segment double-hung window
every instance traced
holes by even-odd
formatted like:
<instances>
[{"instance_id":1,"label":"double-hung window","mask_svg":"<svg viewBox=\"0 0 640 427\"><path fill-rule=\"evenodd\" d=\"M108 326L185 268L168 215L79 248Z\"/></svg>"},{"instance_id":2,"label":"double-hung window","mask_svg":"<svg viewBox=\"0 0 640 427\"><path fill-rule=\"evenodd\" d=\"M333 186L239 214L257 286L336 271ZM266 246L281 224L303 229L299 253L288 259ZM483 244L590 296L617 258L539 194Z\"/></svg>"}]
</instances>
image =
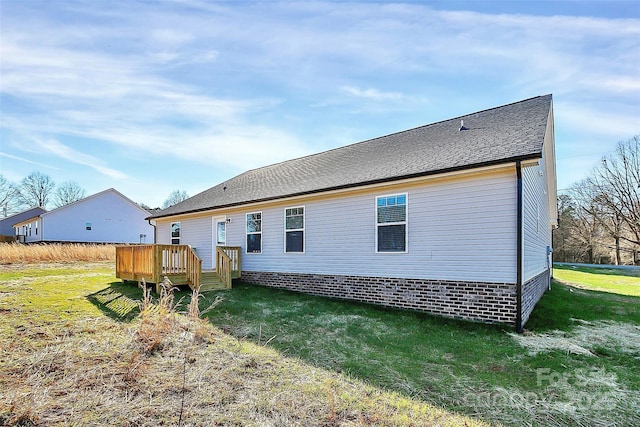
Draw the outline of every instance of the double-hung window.
<instances>
[{"instance_id":1,"label":"double-hung window","mask_svg":"<svg viewBox=\"0 0 640 427\"><path fill-rule=\"evenodd\" d=\"M295 208L289 208L285 209L285 253L304 253L304 207L297 207Z\"/></svg>"},{"instance_id":2,"label":"double-hung window","mask_svg":"<svg viewBox=\"0 0 640 427\"><path fill-rule=\"evenodd\" d=\"M262 212L255 212L246 214L246 236L247 240L246 247L246 253L262 253Z\"/></svg>"},{"instance_id":3,"label":"double-hung window","mask_svg":"<svg viewBox=\"0 0 640 427\"><path fill-rule=\"evenodd\" d=\"M181 223L179 222L174 222L172 223L171 224L171 244L180 244L181 230Z\"/></svg>"},{"instance_id":4,"label":"double-hung window","mask_svg":"<svg viewBox=\"0 0 640 427\"><path fill-rule=\"evenodd\" d=\"M382 253L393 252L400 253L407 252L407 193L393 195L376 197L376 252Z\"/></svg>"}]
</instances>

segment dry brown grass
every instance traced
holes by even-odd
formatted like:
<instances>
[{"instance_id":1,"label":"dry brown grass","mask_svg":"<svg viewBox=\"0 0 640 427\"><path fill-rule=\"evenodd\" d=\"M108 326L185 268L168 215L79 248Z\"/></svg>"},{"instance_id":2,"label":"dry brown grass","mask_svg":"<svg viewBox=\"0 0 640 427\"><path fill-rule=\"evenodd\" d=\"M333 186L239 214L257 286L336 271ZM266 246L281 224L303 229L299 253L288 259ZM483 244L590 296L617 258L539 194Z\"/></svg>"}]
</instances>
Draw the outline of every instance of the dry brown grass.
<instances>
[{"instance_id":1,"label":"dry brown grass","mask_svg":"<svg viewBox=\"0 0 640 427\"><path fill-rule=\"evenodd\" d=\"M115 261L115 245L76 244L72 243L64 244L36 244L0 243L0 264L29 263L66 262L88 261L90 262L99 261Z\"/></svg>"},{"instance_id":2,"label":"dry brown grass","mask_svg":"<svg viewBox=\"0 0 640 427\"><path fill-rule=\"evenodd\" d=\"M64 320L59 317L60 311L68 308L37 301L41 293L19 294L27 291L23 285L4 287L16 293L4 300L0 317L0 425L15 426L84 425L140 426L172 425L177 426L394 426L480 426L485 424L401 395L384 391L332 371L316 368L296 359L284 357L273 349L231 337L209 324L195 320L196 309L192 306L191 315L176 314L171 292L154 299L148 293L141 303L142 315L132 323L120 322L104 316L79 293L53 284L48 291L61 295L59 300L75 307L78 313ZM100 291L102 285L97 279L91 287L93 292ZM26 294L35 303L21 306ZM39 313L28 313L39 306ZM202 339L204 327L208 339Z\"/></svg>"}]
</instances>

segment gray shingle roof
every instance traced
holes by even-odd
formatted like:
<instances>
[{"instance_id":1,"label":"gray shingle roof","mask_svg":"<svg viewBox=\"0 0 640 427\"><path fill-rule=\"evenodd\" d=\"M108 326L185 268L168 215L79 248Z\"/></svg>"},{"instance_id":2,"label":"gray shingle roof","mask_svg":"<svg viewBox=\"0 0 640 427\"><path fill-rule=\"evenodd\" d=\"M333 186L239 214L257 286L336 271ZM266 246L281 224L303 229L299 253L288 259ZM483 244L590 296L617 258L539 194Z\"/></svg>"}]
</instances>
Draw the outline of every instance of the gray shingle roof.
<instances>
[{"instance_id":1,"label":"gray shingle roof","mask_svg":"<svg viewBox=\"0 0 640 427\"><path fill-rule=\"evenodd\" d=\"M552 95L545 95L396 133L308 156L248 171L155 214L150 218L159 218L178 214L239 205L252 202L271 200L289 196L306 194L460 170L541 157L543 142L552 101ZM466 130L459 131L462 119Z\"/></svg>"}]
</instances>

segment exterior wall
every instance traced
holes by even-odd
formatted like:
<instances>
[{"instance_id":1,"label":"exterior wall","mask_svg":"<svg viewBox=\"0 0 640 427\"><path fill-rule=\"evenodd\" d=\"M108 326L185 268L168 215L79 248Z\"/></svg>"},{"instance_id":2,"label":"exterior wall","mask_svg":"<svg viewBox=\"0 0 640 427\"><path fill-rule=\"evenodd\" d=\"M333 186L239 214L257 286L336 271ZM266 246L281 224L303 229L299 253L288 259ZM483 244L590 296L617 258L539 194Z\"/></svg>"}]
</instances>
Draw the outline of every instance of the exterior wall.
<instances>
[{"instance_id":1,"label":"exterior wall","mask_svg":"<svg viewBox=\"0 0 640 427\"><path fill-rule=\"evenodd\" d=\"M553 114L550 110L549 119L543 149L543 154L538 165L522 168L523 186L523 277L521 313L523 327L528 319L534 307L548 287L552 272L552 261L550 251L552 247L552 228L557 225L557 190L556 183L553 122Z\"/></svg>"},{"instance_id":2,"label":"exterior wall","mask_svg":"<svg viewBox=\"0 0 640 427\"><path fill-rule=\"evenodd\" d=\"M501 283L489 283L454 281L438 281L419 279L379 278L353 276L298 274L263 272L243 272L242 277L243 282L293 290L316 295L361 301L386 306L423 311L448 317L490 323L502 323L511 324L515 323L516 306L515 302L516 296L515 284Z\"/></svg>"},{"instance_id":3,"label":"exterior wall","mask_svg":"<svg viewBox=\"0 0 640 427\"><path fill-rule=\"evenodd\" d=\"M47 241L118 243L140 243L140 234L145 234L144 243L154 243L154 229L145 219L149 214L115 191L107 190L74 203L52 211L42 215L42 240ZM91 230L86 229L87 223L91 223Z\"/></svg>"},{"instance_id":4,"label":"exterior wall","mask_svg":"<svg viewBox=\"0 0 640 427\"><path fill-rule=\"evenodd\" d=\"M188 220L174 221L158 222L156 227L157 239L157 243L164 244L171 244L171 223L176 222L181 222L181 230L180 243L189 245L195 250L197 255L203 260L203 269L211 269L213 266L213 251L212 216L200 217Z\"/></svg>"},{"instance_id":5,"label":"exterior wall","mask_svg":"<svg viewBox=\"0 0 640 427\"><path fill-rule=\"evenodd\" d=\"M416 279L493 283L516 283L516 223L515 172L510 169L468 176L381 186L365 190L354 190L343 194L328 196L311 196L294 200L171 219L158 219L157 224L157 243L171 243L170 224L175 221L181 221L181 243L195 246L205 268L211 265L212 229L212 217L223 214L232 221L227 226L227 245L243 247L242 269L246 272L264 272ZM375 196L407 193L408 253L376 253ZM284 253L284 208L305 207L305 253ZM245 214L262 211L262 254L246 254Z\"/></svg>"},{"instance_id":6,"label":"exterior wall","mask_svg":"<svg viewBox=\"0 0 640 427\"><path fill-rule=\"evenodd\" d=\"M16 235L22 236L20 241L27 243L33 242L37 242L42 240L42 235L41 218L37 217L38 218L32 218L31 221L26 221L22 222L19 226L15 227L15 231Z\"/></svg>"},{"instance_id":7,"label":"exterior wall","mask_svg":"<svg viewBox=\"0 0 640 427\"><path fill-rule=\"evenodd\" d=\"M526 323L536 304L548 288L550 277L550 270L546 270L523 284L522 291L522 326Z\"/></svg>"},{"instance_id":8,"label":"exterior wall","mask_svg":"<svg viewBox=\"0 0 640 427\"><path fill-rule=\"evenodd\" d=\"M550 268L548 253L547 247L551 248L552 243L551 239L552 229L550 221L544 162L542 158L540 165L523 168L522 174L523 178L523 243L524 247L523 254L523 282L527 281Z\"/></svg>"},{"instance_id":9,"label":"exterior wall","mask_svg":"<svg viewBox=\"0 0 640 427\"><path fill-rule=\"evenodd\" d=\"M46 211L42 208L38 207L35 207L0 220L0 235L9 236L15 236L16 234L14 227L14 225L38 216Z\"/></svg>"}]
</instances>

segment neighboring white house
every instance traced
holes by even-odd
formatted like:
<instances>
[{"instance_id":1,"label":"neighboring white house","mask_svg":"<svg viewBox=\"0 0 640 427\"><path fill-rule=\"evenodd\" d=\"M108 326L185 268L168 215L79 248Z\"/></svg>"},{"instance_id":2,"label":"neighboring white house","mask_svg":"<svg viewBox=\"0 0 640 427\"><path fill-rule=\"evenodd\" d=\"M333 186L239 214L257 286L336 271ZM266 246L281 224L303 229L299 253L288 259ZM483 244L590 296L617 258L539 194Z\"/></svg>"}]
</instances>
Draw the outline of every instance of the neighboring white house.
<instances>
[{"instance_id":1,"label":"neighboring white house","mask_svg":"<svg viewBox=\"0 0 640 427\"><path fill-rule=\"evenodd\" d=\"M16 235L13 225L35 217L41 214L46 212L46 210L40 207L34 207L7 217L0 220L0 237L9 238L15 239Z\"/></svg>"},{"instance_id":2,"label":"neighboring white house","mask_svg":"<svg viewBox=\"0 0 640 427\"><path fill-rule=\"evenodd\" d=\"M26 243L33 242L74 242L97 243L154 243L154 227L145 219L150 213L117 191L111 188L62 207L27 218L13 225L19 240Z\"/></svg>"},{"instance_id":3,"label":"neighboring white house","mask_svg":"<svg viewBox=\"0 0 640 427\"><path fill-rule=\"evenodd\" d=\"M552 95L545 95L312 155L248 171L150 217L156 222L156 242L192 245L203 260L203 268L213 268L215 245L242 246L242 281L316 294L425 311L456 318L512 324L520 331L551 280L551 230L557 223L556 181Z\"/></svg>"}]
</instances>

